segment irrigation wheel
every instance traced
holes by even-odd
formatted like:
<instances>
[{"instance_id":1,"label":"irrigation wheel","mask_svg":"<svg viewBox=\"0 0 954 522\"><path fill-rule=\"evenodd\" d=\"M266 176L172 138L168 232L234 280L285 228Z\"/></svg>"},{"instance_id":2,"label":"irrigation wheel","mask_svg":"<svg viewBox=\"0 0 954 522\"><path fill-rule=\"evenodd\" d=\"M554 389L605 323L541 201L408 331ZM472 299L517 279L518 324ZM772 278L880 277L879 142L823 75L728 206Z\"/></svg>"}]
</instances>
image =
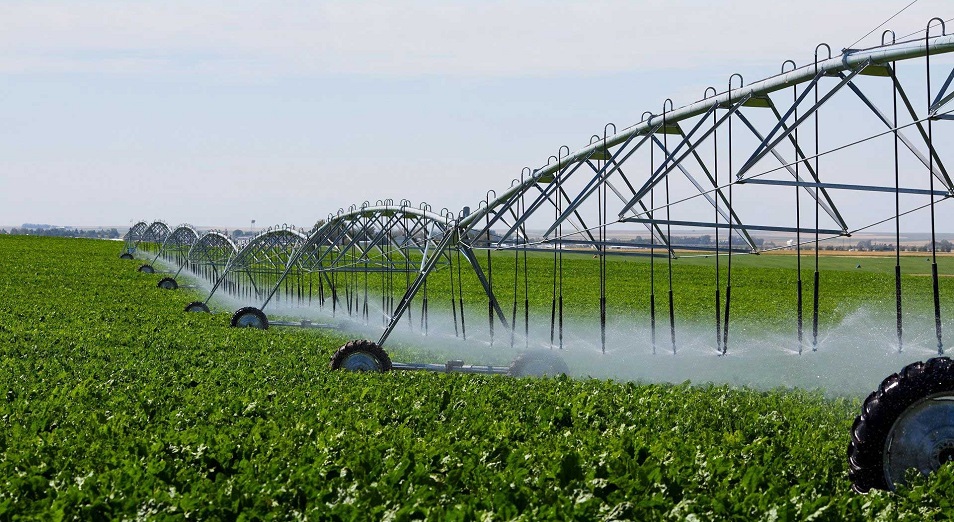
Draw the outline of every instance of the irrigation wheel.
<instances>
[{"instance_id":1,"label":"irrigation wheel","mask_svg":"<svg viewBox=\"0 0 954 522\"><path fill-rule=\"evenodd\" d=\"M385 350L377 344L368 340L354 340L348 342L337 350L332 357L329 366L333 370L361 371L386 372L392 370L392 363Z\"/></svg>"},{"instance_id":2,"label":"irrigation wheel","mask_svg":"<svg viewBox=\"0 0 954 522\"><path fill-rule=\"evenodd\" d=\"M243 307L236 311L233 315L230 323L232 327L248 327L267 330L269 325L267 317L263 311L254 307Z\"/></svg>"},{"instance_id":3,"label":"irrigation wheel","mask_svg":"<svg viewBox=\"0 0 954 522\"><path fill-rule=\"evenodd\" d=\"M561 357L552 351L540 350L522 352L511 364L508 374L515 377L535 376L539 377L548 376L556 376L569 373L569 369L567 365Z\"/></svg>"},{"instance_id":4,"label":"irrigation wheel","mask_svg":"<svg viewBox=\"0 0 954 522\"><path fill-rule=\"evenodd\" d=\"M204 302L200 301L195 301L188 304L184 309L184 311L189 312L201 312L210 313L210 309Z\"/></svg>"},{"instance_id":5,"label":"irrigation wheel","mask_svg":"<svg viewBox=\"0 0 954 522\"><path fill-rule=\"evenodd\" d=\"M139 272L146 273L151 273L149 274L155 273L155 269L149 264L143 264L137 269Z\"/></svg>"},{"instance_id":6,"label":"irrigation wheel","mask_svg":"<svg viewBox=\"0 0 954 522\"><path fill-rule=\"evenodd\" d=\"M174 290L178 289L178 285L175 279L170 277L164 277L157 283L157 287L163 289L170 290Z\"/></svg>"},{"instance_id":7,"label":"irrigation wheel","mask_svg":"<svg viewBox=\"0 0 954 522\"><path fill-rule=\"evenodd\" d=\"M938 469L942 464L954 460L954 362L945 356L910 364L901 371L886 378L875 392L871 393L863 403L862 412L853 423L848 451L849 463L849 475L854 491L863 493L871 489L894 489L895 485L902 482L907 471L912 468L926 475Z\"/></svg>"},{"instance_id":8,"label":"irrigation wheel","mask_svg":"<svg viewBox=\"0 0 954 522\"><path fill-rule=\"evenodd\" d=\"M124 260L131 260L133 259L133 255L132 254L128 252L123 252L119 257Z\"/></svg>"}]
</instances>

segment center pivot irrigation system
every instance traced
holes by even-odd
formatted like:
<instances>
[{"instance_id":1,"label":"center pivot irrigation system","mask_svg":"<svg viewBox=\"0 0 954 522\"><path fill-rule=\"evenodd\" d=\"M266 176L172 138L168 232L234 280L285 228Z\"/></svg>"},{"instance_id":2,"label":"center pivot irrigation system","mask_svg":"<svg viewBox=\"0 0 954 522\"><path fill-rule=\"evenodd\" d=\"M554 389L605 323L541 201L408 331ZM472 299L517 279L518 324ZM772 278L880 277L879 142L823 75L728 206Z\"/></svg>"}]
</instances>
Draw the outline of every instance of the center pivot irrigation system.
<instances>
[{"instance_id":1,"label":"center pivot irrigation system","mask_svg":"<svg viewBox=\"0 0 954 522\"><path fill-rule=\"evenodd\" d=\"M321 309L326 316L354 318L381 328L377 341L350 341L333 355L331 368L372 371L405 370L457 371L519 375L564 373L568 369L557 353L575 341L567 312L580 301L600 322L595 344L604 354L614 341L606 332L609 321L646 321L651 351L678 351L677 307L681 297L672 282L678 259L705 256L713 260L711 346L722 356L732 347L733 258L784 248L793 250L798 260L792 311L796 350L818 350L825 281L819 270L819 251L840 239L879 225L894 225L896 341L899 352L909 335L902 307L901 222L930 224L932 338L939 356L944 355L936 222L954 188L943 158L954 136L946 121L954 119L954 70L937 56L954 50L954 35L947 35L943 20L933 19L923 35L905 41L886 30L878 47L844 50L834 57L828 44L817 45L812 63L799 67L788 59L777 75L747 84L735 73L723 90L709 87L699 101L677 108L667 99L659 112L646 112L639 123L619 131L611 123L575 153L563 145L541 168L525 168L502 193L490 191L477 207L456 213L386 199L338 210L307 231L285 226L265 230L239 247L220 231L201 234L186 224L171 231L163 222L137 223L126 236L123 257L152 259L139 270L148 271L161 258L177 270L159 284L172 289L183 270L209 283L208 298L188 304L187 311L206 311L217 293L247 304L233 313L231 325L266 329L270 326L320 326L308 321L271 321L264 311L270 307L286 317L296 309ZM954 364L938 356L889 377L868 397L851 431L850 475L856 491L893 487L910 467L928 473L954 457ZM436 309L448 319L441 334L526 350L509 366L392 362L382 347L400 324L427 335ZM649 277L652 290L634 306L611 308L613 277ZM607 256L644 256L646 271L608 274ZM531 350L531 339L548 338L547 350ZM765 236L789 238L783 247L766 244ZM593 275L583 289L574 278L584 271ZM811 278L803 282L803 262Z\"/></svg>"}]
</instances>

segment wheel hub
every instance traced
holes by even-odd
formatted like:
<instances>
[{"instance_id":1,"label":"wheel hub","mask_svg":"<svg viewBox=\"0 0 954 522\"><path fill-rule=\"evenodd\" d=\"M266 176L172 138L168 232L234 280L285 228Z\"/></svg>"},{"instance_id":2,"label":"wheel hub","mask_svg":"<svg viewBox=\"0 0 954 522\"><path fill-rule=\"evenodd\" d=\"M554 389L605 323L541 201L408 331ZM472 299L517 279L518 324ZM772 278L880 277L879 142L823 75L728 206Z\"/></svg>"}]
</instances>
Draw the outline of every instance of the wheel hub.
<instances>
[{"instance_id":1,"label":"wheel hub","mask_svg":"<svg viewBox=\"0 0 954 522\"><path fill-rule=\"evenodd\" d=\"M350 371L365 371L378 372L382 371L382 367L377 358L370 354L362 352L357 352L347 356L342 363L341 368Z\"/></svg>"},{"instance_id":2,"label":"wheel hub","mask_svg":"<svg viewBox=\"0 0 954 522\"><path fill-rule=\"evenodd\" d=\"M902 482L906 471L913 468L926 475L936 470L943 464L954 459L954 395L942 395L928 398L911 407L899 417L888 436L884 456L885 477L890 485Z\"/></svg>"},{"instance_id":3,"label":"wheel hub","mask_svg":"<svg viewBox=\"0 0 954 522\"><path fill-rule=\"evenodd\" d=\"M941 465L954 460L954 440L947 440L942 444L935 448L935 459L938 464Z\"/></svg>"},{"instance_id":4,"label":"wheel hub","mask_svg":"<svg viewBox=\"0 0 954 522\"><path fill-rule=\"evenodd\" d=\"M186 306L185 311L188 312L208 312L210 311L204 303L200 302L193 302Z\"/></svg>"},{"instance_id":5,"label":"wheel hub","mask_svg":"<svg viewBox=\"0 0 954 522\"><path fill-rule=\"evenodd\" d=\"M240 327L250 327L262 329L263 324L259 318L253 314L248 314L244 314L237 319L236 325Z\"/></svg>"}]
</instances>

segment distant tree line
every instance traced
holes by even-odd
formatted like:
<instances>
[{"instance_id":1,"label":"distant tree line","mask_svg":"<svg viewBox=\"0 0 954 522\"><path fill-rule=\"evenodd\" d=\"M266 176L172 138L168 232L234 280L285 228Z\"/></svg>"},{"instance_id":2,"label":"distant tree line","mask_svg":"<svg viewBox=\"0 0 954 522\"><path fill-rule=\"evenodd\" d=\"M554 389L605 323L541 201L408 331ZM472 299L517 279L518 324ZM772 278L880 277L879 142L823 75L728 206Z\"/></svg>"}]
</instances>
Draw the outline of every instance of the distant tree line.
<instances>
[{"instance_id":1,"label":"distant tree line","mask_svg":"<svg viewBox=\"0 0 954 522\"><path fill-rule=\"evenodd\" d=\"M11 235L30 235L43 236L66 237L88 238L103 239L114 239L122 237L117 228L103 229L85 229L58 227L30 228L25 227L23 228L12 228L9 232L5 229L0 229L0 235L10 234Z\"/></svg>"},{"instance_id":2,"label":"distant tree line","mask_svg":"<svg viewBox=\"0 0 954 522\"><path fill-rule=\"evenodd\" d=\"M881 252L890 252L895 250L895 243L881 243L866 239L853 244L837 244L827 241L820 243L820 250L829 251L847 251L851 250ZM715 248L712 236L702 235L704 236L672 236L672 244L679 246L698 246ZM913 244L901 244L901 251L912 252L931 252L931 242L919 245ZM945 239L936 242L937 251L946 253L954 251L954 243ZM774 242L766 241L762 238L754 237L753 240L759 249L772 249L778 247ZM638 236L630 241L639 244L648 242L649 239ZM814 247L813 243L809 242L802 245L803 249L811 251ZM720 239L720 248L727 248L729 243L724 239ZM788 248L794 249L795 245L789 245ZM739 246L737 242L734 246Z\"/></svg>"},{"instance_id":3,"label":"distant tree line","mask_svg":"<svg viewBox=\"0 0 954 522\"><path fill-rule=\"evenodd\" d=\"M895 251L895 244L889 243L877 243L870 240L861 240L853 248L859 251ZM931 243L926 243L922 245L901 245L901 251L926 252L931 251ZM954 243L944 239L936 243L936 248L938 252L951 252L954 247ZM841 249L847 249L847 247Z\"/></svg>"}]
</instances>

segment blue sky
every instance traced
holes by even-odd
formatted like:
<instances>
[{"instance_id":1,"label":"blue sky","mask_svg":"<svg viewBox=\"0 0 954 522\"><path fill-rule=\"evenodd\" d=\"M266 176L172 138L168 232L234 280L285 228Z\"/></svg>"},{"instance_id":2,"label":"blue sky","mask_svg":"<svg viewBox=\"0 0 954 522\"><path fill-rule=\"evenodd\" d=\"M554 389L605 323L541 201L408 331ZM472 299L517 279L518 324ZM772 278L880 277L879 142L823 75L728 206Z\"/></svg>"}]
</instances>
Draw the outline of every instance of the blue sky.
<instances>
[{"instance_id":1,"label":"blue sky","mask_svg":"<svg viewBox=\"0 0 954 522\"><path fill-rule=\"evenodd\" d=\"M676 0L640 2L605 1L297 2L3 2L0 11L0 226L28 222L78 226L121 225L140 219L229 227L289 223L307 227L337 208L380 198L407 199L453 209L475 204L488 189L505 189L524 166L538 167L563 144L576 151L609 121L622 128L638 121L644 110L659 112L667 96L679 106L699 99L707 85L723 87L730 73L740 72L750 81L775 74L785 58L807 64L817 43L826 40L836 50L848 45L910 2L891 1L711 2ZM931 16L954 17L954 7L946 0L920 0L886 26L904 34L921 29ZM881 30L858 46L877 43Z\"/></svg>"}]
</instances>

